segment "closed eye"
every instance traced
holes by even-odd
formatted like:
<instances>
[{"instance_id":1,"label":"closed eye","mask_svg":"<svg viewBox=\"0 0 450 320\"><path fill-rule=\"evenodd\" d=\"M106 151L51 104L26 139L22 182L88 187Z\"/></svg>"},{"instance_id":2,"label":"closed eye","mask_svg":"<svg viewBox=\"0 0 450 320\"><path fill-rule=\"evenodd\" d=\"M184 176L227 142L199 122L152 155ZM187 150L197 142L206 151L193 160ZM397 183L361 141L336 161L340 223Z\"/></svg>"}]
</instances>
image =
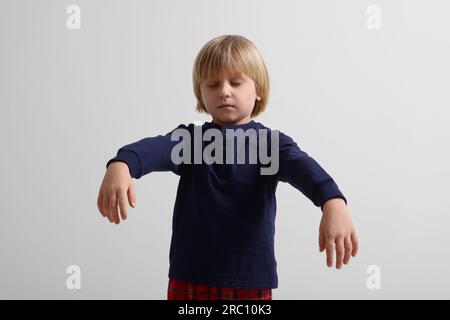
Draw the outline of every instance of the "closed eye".
<instances>
[{"instance_id":1,"label":"closed eye","mask_svg":"<svg viewBox=\"0 0 450 320\"><path fill-rule=\"evenodd\" d=\"M212 84L207 86L210 88L212 88L217 86L219 84ZM232 82L231 85L236 86L238 86L242 83L236 83Z\"/></svg>"}]
</instances>

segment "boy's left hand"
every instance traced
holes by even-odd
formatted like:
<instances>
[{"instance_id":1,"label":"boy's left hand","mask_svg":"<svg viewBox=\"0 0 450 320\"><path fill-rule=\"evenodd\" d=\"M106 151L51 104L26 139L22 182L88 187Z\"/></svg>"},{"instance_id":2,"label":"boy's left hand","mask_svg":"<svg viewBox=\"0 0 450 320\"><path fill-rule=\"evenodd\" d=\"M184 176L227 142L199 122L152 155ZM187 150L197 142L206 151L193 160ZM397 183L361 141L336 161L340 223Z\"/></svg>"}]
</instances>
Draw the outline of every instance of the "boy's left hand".
<instances>
[{"instance_id":1,"label":"boy's left hand","mask_svg":"<svg viewBox=\"0 0 450 320\"><path fill-rule=\"evenodd\" d=\"M351 256L355 257L358 250L358 241L354 227L346 204L344 200L340 198L334 198L325 202L323 206L323 213L319 229L319 244L320 252L326 249L327 263L328 268L333 266L333 261L334 251L336 251L336 268L339 269L342 267L342 263L347 264L349 261Z\"/></svg>"}]
</instances>

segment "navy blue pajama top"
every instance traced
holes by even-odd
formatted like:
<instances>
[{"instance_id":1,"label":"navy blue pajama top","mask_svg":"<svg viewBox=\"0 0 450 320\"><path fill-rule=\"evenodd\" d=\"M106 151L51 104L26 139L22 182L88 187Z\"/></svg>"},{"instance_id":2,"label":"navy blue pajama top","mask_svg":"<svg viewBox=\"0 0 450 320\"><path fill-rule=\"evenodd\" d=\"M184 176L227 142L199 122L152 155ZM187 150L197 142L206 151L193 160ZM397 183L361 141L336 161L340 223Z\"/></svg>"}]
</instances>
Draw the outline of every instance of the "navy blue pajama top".
<instances>
[{"instance_id":1,"label":"navy blue pajama top","mask_svg":"<svg viewBox=\"0 0 450 320\"><path fill-rule=\"evenodd\" d=\"M279 131L279 168L275 174L262 175L259 169L270 165L258 163L228 163L225 159L225 151L223 164L216 163L208 164L203 160L201 164L185 163L175 164L171 157L172 150L181 140L171 141L171 133L177 129L187 129L191 136L192 155L194 151L194 130L216 129L222 133L225 147L226 129L258 130L268 129L268 146L270 150L270 129L253 120L246 124L221 126L211 121L199 126L182 124L165 135L148 137L120 148L116 156L108 161L106 168L112 161L122 161L128 165L131 177L137 179L153 171L171 171L180 177L173 213L172 234L169 258L169 277L190 282L228 288L251 289L278 288L277 266L274 249L276 206L275 194L278 181L287 182L300 191L316 206L322 209L325 202L332 198L341 198L347 203L346 199L334 181L316 161L305 152L287 135ZM212 141L202 141L202 150ZM247 156L249 145L246 139L245 146Z\"/></svg>"}]
</instances>

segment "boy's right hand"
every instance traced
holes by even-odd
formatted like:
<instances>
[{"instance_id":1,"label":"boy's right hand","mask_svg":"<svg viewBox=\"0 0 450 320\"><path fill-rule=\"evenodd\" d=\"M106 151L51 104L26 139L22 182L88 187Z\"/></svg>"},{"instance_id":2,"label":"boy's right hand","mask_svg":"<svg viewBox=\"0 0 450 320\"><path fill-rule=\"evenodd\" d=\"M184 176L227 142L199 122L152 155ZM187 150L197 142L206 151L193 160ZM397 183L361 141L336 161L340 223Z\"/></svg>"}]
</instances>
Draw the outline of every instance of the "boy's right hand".
<instances>
[{"instance_id":1,"label":"boy's right hand","mask_svg":"<svg viewBox=\"0 0 450 320\"><path fill-rule=\"evenodd\" d=\"M116 161L109 164L102 182L99 192L97 204L99 210L103 217L106 217L112 223L120 224L118 208L120 208L120 216L123 220L127 220L127 201L134 209L136 204L136 199L131 175L127 164L119 161Z\"/></svg>"}]
</instances>

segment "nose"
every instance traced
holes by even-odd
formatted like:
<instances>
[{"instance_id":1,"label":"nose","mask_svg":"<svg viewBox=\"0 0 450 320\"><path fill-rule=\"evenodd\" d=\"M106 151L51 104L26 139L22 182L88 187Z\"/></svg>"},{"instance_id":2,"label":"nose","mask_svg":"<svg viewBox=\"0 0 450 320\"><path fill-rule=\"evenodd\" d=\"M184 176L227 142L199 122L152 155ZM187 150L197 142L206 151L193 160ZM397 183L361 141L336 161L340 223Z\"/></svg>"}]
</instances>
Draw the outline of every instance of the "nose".
<instances>
[{"instance_id":1,"label":"nose","mask_svg":"<svg viewBox=\"0 0 450 320\"><path fill-rule=\"evenodd\" d=\"M220 98L224 98L229 97L231 96L230 87L226 82L222 84L220 88Z\"/></svg>"}]
</instances>

